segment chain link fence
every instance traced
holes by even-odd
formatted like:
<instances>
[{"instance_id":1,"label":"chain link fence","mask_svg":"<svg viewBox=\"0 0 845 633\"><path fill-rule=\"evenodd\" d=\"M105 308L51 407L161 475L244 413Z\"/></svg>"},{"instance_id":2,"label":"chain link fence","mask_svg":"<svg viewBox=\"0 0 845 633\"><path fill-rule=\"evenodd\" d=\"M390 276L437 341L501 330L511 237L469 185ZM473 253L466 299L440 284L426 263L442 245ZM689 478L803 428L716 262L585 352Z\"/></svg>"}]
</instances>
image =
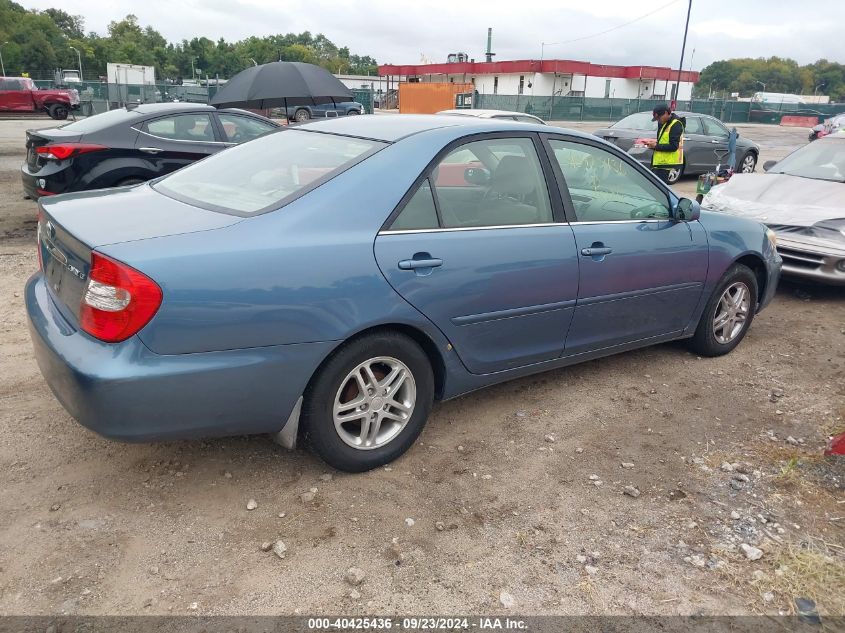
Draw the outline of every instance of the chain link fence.
<instances>
[{"instance_id":1,"label":"chain link fence","mask_svg":"<svg viewBox=\"0 0 845 633\"><path fill-rule=\"evenodd\" d=\"M199 85L180 85L160 83L144 85L138 84L115 84L103 82L78 82L70 86L78 91L80 96L80 114L86 117L130 104L171 102L208 103L218 90L218 86L213 83L207 86ZM353 100L362 104L366 113L372 114L374 106L374 94L371 88L351 89ZM35 84L42 89L55 87L54 82L49 80L35 80Z\"/></svg>"},{"instance_id":2,"label":"chain link fence","mask_svg":"<svg viewBox=\"0 0 845 633\"><path fill-rule=\"evenodd\" d=\"M475 107L483 109L495 109L530 113L545 120L616 121L636 112L651 111L656 105L667 103L665 100L603 98L535 96L523 95L500 95L476 94ZM711 115L727 123L743 123L748 122L778 124L784 115L817 116L821 119L845 111L845 105L827 104L823 105L777 104L773 107L769 104L762 105L730 100L694 100L678 102L678 110Z\"/></svg>"}]
</instances>

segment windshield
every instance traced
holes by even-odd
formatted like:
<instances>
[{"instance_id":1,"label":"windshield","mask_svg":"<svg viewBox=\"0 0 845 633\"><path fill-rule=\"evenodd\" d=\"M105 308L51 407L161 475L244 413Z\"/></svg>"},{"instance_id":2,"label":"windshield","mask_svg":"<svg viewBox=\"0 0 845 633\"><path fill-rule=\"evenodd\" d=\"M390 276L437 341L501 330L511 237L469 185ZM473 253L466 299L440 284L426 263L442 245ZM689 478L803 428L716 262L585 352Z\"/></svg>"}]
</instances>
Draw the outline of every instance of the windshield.
<instances>
[{"instance_id":1,"label":"windshield","mask_svg":"<svg viewBox=\"0 0 845 633\"><path fill-rule=\"evenodd\" d=\"M815 179L839 182L845 182L845 140L837 139L822 140L811 143L792 153L774 166L768 173L779 173Z\"/></svg>"},{"instance_id":2,"label":"windshield","mask_svg":"<svg viewBox=\"0 0 845 633\"><path fill-rule=\"evenodd\" d=\"M652 120L652 113L648 112L640 112L628 116L617 122L610 127L614 128L653 131L657 131L657 122Z\"/></svg>"},{"instance_id":3,"label":"windshield","mask_svg":"<svg viewBox=\"0 0 845 633\"><path fill-rule=\"evenodd\" d=\"M385 143L357 138L296 130L282 130L226 150L178 171L156 183L154 187L161 193L190 204L211 210L242 215L251 215L277 208L332 178L342 171L384 147Z\"/></svg>"}]
</instances>

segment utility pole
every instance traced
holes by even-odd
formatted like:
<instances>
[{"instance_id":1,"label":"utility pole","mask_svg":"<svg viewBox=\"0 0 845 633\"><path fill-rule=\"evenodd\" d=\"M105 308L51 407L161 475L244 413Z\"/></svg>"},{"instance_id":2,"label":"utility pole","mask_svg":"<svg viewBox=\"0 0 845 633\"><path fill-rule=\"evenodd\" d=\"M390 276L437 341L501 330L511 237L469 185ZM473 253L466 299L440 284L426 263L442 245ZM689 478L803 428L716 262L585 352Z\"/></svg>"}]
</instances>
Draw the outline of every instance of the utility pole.
<instances>
[{"instance_id":1,"label":"utility pole","mask_svg":"<svg viewBox=\"0 0 845 633\"><path fill-rule=\"evenodd\" d=\"M676 108L677 102L677 97L680 91L680 86L685 52L685 48L687 39L689 23L692 5L692 0L689 0L688 10L682 46L681 57L678 72L675 94L671 101L670 107L673 112Z\"/></svg>"},{"instance_id":2,"label":"utility pole","mask_svg":"<svg viewBox=\"0 0 845 633\"><path fill-rule=\"evenodd\" d=\"M2 75L5 76L5 69L2 57L2 53L0 50L0 71L2 71ZM9 43L6 41L1 44L0 45L0 49L2 49L2 45L3 46Z\"/></svg>"}]
</instances>

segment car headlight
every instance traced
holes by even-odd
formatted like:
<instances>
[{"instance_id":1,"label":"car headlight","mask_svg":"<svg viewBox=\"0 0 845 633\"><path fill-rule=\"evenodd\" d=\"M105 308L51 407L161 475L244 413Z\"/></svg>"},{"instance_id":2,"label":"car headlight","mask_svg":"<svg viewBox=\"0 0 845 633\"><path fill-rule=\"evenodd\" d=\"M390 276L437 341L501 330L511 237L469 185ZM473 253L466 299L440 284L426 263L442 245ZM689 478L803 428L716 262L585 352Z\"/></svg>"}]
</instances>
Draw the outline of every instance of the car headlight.
<instances>
[{"instance_id":1,"label":"car headlight","mask_svg":"<svg viewBox=\"0 0 845 633\"><path fill-rule=\"evenodd\" d=\"M766 231L766 236L772 248L776 248L777 244L777 236L774 230L767 228Z\"/></svg>"}]
</instances>

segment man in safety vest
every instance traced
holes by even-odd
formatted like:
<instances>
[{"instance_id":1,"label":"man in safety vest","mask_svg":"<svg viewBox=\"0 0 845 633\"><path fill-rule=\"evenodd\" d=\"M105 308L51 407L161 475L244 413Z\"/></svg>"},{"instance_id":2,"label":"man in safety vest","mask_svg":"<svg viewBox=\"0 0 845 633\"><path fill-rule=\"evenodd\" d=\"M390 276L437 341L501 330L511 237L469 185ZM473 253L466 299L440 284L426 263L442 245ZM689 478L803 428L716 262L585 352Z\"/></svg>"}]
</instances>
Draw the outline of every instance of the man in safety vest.
<instances>
[{"instance_id":1,"label":"man in safety vest","mask_svg":"<svg viewBox=\"0 0 845 633\"><path fill-rule=\"evenodd\" d=\"M683 134L684 128L683 121L672 112L669 106L664 104L653 108L653 121L658 121L658 129L656 139L650 139L646 142L646 146L653 149L652 170L662 181L668 184L670 170L683 167L684 162L683 147L684 141Z\"/></svg>"}]
</instances>

